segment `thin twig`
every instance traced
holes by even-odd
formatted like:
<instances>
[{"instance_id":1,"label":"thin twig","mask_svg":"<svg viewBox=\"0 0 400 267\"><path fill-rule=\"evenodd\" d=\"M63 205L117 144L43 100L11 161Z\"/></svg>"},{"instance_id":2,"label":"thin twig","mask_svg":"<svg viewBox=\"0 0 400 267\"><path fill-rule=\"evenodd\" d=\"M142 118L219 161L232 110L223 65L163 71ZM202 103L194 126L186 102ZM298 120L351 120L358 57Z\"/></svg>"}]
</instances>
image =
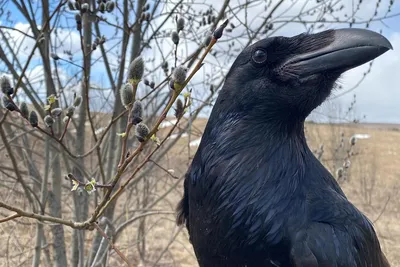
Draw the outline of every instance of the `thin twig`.
<instances>
[{"instance_id":1,"label":"thin twig","mask_svg":"<svg viewBox=\"0 0 400 267\"><path fill-rule=\"evenodd\" d=\"M15 212L22 217L26 217L36 219L40 221L46 221L58 224L62 224L76 229L93 229L86 223L81 223L56 217L41 215L36 213L28 212L12 206L0 201L0 207Z\"/></svg>"},{"instance_id":2,"label":"thin twig","mask_svg":"<svg viewBox=\"0 0 400 267\"><path fill-rule=\"evenodd\" d=\"M132 174L118 189L110 198L106 204L104 206L99 212L98 216L101 216L105 209L111 202L115 201L124 190L127 185L133 180L136 175L143 167L145 165L149 162L151 158L154 154L168 139L179 123L182 117L181 117L177 119L177 121L169 131L167 135L161 142L151 153L146 156L142 163L138 165L138 166Z\"/></svg>"},{"instance_id":3,"label":"thin twig","mask_svg":"<svg viewBox=\"0 0 400 267\"><path fill-rule=\"evenodd\" d=\"M84 187L86 184L78 179L71 173L64 177L72 182L75 181L77 184L78 182L79 187ZM96 188L111 188L111 185L105 184L100 184L96 182L96 184L92 185Z\"/></svg>"},{"instance_id":4,"label":"thin twig","mask_svg":"<svg viewBox=\"0 0 400 267\"><path fill-rule=\"evenodd\" d=\"M21 214L20 216L17 212L16 214L14 214L2 219L0 219L0 223L3 223L10 220L14 220L13 219L21 217Z\"/></svg>"},{"instance_id":5,"label":"thin twig","mask_svg":"<svg viewBox=\"0 0 400 267\"><path fill-rule=\"evenodd\" d=\"M378 221L385 211L388 204L390 200L391 196L389 195L387 200L384 205L384 206L381 211L377 218L373 221L373 225L374 224Z\"/></svg>"},{"instance_id":6,"label":"thin twig","mask_svg":"<svg viewBox=\"0 0 400 267\"><path fill-rule=\"evenodd\" d=\"M62 142L64 137L66 134L68 128L69 122L70 124L71 119L69 116L65 124L63 132L61 136L58 141L61 142Z\"/></svg>"},{"instance_id":7,"label":"thin twig","mask_svg":"<svg viewBox=\"0 0 400 267\"><path fill-rule=\"evenodd\" d=\"M173 178L175 179L179 179L180 178L174 175L168 170L163 167L155 161L153 160L149 160L149 162L151 162L157 166L159 168L169 175Z\"/></svg>"},{"instance_id":8,"label":"thin twig","mask_svg":"<svg viewBox=\"0 0 400 267\"><path fill-rule=\"evenodd\" d=\"M111 240L107 235L99 226L97 223L94 223L95 228L96 228L103 237L107 240L111 247L121 258L129 267L133 267L133 266L119 249L115 246Z\"/></svg>"}]
</instances>

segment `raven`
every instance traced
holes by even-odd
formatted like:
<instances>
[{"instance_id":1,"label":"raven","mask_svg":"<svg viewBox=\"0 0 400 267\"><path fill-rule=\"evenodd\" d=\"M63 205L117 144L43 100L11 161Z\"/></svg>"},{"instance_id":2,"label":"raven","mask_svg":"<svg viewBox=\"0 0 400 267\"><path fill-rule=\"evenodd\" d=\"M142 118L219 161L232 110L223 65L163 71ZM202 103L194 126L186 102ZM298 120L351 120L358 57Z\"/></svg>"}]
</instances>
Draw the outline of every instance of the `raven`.
<instances>
[{"instance_id":1,"label":"raven","mask_svg":"<svg viewBox=\"0 0 400 267\"><path fill-rule=\"evenodd\" d=\"M315 157L307 145L304 133L304 122L307 116L330 95L338 78L343 72L372 60L392 48L390 42L380 34L364 29L329 30L314 34L302 34L292 37L274 37L263 39L244 49L232 65L214 106L197 152L185 177L183 198L178 206L177 223L186 225L200 267L260 267L264 266L299 267L357 267L380 267L389 265L382 251L372 224L347 198L331 174Z\"/></svg>"}]
</instances>

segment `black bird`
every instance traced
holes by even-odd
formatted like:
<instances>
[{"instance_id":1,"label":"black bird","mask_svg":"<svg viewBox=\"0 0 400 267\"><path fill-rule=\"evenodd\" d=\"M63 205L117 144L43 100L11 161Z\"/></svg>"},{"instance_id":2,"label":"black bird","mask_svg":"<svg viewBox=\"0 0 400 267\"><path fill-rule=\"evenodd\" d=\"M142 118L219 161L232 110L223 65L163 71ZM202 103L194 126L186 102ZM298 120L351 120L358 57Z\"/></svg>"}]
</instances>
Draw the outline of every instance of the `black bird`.
<instances>
[{"instance_id":1,"label":"black bird","mask_svg":"<svg viewBox=\"0 0 400 267\"><path fill-rule=\"evenodd\" d=\"M314 267L319 266L334 267L374 267L389 266L371 223L346 197L334 178L314 156L307 145L304 133L304 122L307 116L329 96L335 86L335 82L343 72L372 60L392 48L390 42L380 34L360 29L327 30L316 34L302 34L292 37L276 37L264 39L244 49L234 62L216 102L203 135L201 143L185 178L183 199L178 206L178 224L186 224L200 267L253 267L274 266L289 267L294 266Z\"/></svg>"}]
</instances>

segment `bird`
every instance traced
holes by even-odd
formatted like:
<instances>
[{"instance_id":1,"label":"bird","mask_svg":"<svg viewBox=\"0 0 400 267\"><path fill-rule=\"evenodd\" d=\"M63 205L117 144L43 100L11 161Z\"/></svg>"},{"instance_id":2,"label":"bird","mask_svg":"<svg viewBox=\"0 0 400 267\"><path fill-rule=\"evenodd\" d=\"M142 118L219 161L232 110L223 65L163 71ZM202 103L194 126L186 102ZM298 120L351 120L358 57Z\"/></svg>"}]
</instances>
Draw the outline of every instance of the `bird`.
<instances>
[{"instance_id":1,"label":"bird","mask_svg":"<svg viewBox=\"0 0 400 267\"><path fill-rule=\"evenodd\" d=\"M258 41L247 47L237 56L225 78L224 84L214 104L197 151L184 177L183 196L177 206L177 224L186 226L198 263L200 267L355 267L383 267L390 266L382 250L372 222L349 201L333 176L314 155L307 144L304 129L304 123L308 115L325 101L337 87L337 81L344 72L373 60L393 48L389 40L380 34L366 29L346 28L342 29L331 29L316 33L304 33L289 37L283 36L273 36Z\"/></svg>"}]
</instances>

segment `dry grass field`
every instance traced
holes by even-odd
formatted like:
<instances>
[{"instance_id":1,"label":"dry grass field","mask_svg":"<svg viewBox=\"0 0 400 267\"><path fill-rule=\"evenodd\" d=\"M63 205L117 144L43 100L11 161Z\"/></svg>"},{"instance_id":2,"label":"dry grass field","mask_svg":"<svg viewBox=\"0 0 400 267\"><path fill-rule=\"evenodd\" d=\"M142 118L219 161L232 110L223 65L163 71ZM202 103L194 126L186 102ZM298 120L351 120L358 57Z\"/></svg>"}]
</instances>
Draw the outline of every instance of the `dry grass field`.
<instances>
[{"instance_id":1,"label":"dry grass field","mask_svg":"<svg viewBox=\"0 0 400 267\"><path fill-rule=\"evenodd\" d=\"M354 148L356 155L351 158L351 164L347 177L342 186L349 199L373 221L380 239L384 251L393 267L400 266L400 184L400 126L392 125L374 125L370 124L344 125L312 124L307 122L306 127L308 140L312 148L317 148L324 144L324 153L321 161L333 172L335 148L339 145L342 132L346 143L353 134L366 134L371 135L369 139L358 140ZM151 262L139 262L137 237L138 221L132 224L122 232L116 243L117 247L137 266L197 266L191 246L187 238L187 230L175 228L174 214L162 214L149 217L146 222L146 248L147 258L155 260ZM17 221L0 224L0 266L31 266L31 260L35 244L35 222L27 219L18 219ZM182 194L182 182L175 188L168 190L178 182L164 172L156 170L145 177L150 180L155 179L159 182L153 184L158 196L168 192L167 196L153 207L154 210L167 211L173 211ZM195 153L196 147L191 147L189 152L188 137L182 137L159 164L168 169L173 169L175 176L182 177L188 166L191 156ZM124 193L119 200L117 207L117 213L119 217L129 216L132 205L132 196L140 193L141 188L137 187ZM1 199L27 209L26 203L21 199L23 195L5 193L10 189L2 188ZM72 206L68 201L72 194L68 189L68 183L63 193L64 205L63 216L70 217ZM206 120L196 120L193 125L191 140L197 139L205 125ZM116 254L112 252L111 266L125 266ZM45 226L49 246L42 249L51 253L51 245L50 226ZM67 244L71 239L72 230L66 227L65 231ZM89 250L93 233L87 233L86 238ZM0 210L0 217L11 214L3 210ZM6 166L7 157L2 155L2 163ZM0 178L4 177L4 172Z\"/></svg>"}]
</instances>

